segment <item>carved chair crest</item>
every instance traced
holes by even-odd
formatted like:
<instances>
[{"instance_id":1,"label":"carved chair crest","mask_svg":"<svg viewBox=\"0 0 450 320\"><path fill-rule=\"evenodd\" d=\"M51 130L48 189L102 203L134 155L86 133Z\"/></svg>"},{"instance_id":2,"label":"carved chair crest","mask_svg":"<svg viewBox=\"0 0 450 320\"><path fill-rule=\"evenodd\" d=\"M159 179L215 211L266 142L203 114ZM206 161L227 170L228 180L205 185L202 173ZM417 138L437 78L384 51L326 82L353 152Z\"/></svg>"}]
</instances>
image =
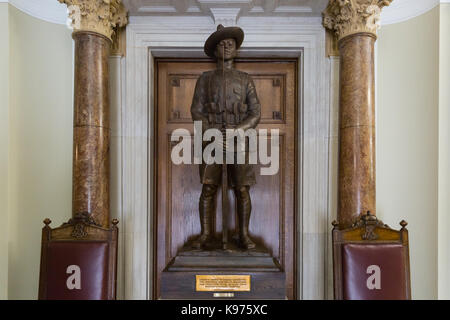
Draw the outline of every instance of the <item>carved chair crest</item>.
<instances>
[{"instance_id":1,"label":"carved chair crest","mask_svg":"<svg viewBox=\"0 0 450 320\"><path fill-rule=\"evenodd\" d=\"M389 230L395 230L385 224L369 211L365 214L362 214L355 220L351 226L351 229L361 229L361 240L367 240L371 241L379 239L379 235L376 231L377 228L381 228ZM404 219L400 223L401 227L402 225L402 230L406 229L407 223ZM334 226L333 230L337 229L339 224L337 221L333 221L332 225Z\"/></svg>"}]
</instances>

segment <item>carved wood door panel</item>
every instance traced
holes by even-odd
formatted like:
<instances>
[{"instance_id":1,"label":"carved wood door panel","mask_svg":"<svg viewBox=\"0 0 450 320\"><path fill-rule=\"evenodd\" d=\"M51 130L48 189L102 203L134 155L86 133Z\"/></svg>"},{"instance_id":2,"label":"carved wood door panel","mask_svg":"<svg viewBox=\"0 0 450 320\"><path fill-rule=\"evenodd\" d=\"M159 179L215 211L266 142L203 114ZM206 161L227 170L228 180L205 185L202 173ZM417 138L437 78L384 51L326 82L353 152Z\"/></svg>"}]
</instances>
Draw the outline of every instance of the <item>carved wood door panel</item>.
<instances>
[{"instance_id":1,"label":"carved wood door panel","mask_svg":"<svg viewBox=\"0 0 450 320\"><path fill-rule=\"evenodd\" d=\"M279 129L280 145L279 154L280 164L278 174L270 176L260 175L260 167L265 165L255 165L256 183L250 190L252 202L252 212L250 224L251 237L264 244L286 272L286 296L290 299L295 299L296 250L295 245L296 206L297 130L297 61L284 59L273 60L251 59L241 59L236 61L236 68L249 73L253 77L261 105L262 117L257 129L268 129L269 135L271 129ZM154 183L156 187L154 195L155 228L154 233L154 296L159 297L160 276L163 270L187 240L200 233L198 206L201 188L198 165L190 164L174 165L171 160L171 150L173 145L170 140L172 132L179 128L188 129L193 136L193 125L190 110L196 82L201 73L215 68L215 63L205 60L162 60L157 61L155 96L155 162ZM221 195L218 191L215 226L217 234L221 232ZM234 193L229 189L230 208L235 208ZM231 213L230 227L235 228L235 215ZM270 156L270 141L268 141L268 148Z\"/></svg>"}]
</instances>

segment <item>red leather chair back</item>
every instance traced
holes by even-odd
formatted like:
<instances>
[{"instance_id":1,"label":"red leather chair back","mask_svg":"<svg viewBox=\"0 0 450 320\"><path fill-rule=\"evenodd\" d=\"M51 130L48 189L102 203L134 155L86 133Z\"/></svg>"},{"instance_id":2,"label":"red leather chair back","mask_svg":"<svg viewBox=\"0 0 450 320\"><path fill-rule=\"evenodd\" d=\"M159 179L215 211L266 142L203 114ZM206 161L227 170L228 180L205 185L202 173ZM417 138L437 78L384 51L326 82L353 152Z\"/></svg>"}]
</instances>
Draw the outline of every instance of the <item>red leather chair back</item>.
<instances>
[{"instance_id":1,"label":"red leather chair back","mask_svg":"<svg viewBox=\"0 0 450 320\"><path fill-rule=\"evenodd\" d=\"M46 219L46 225L43 229L42 242L39 299L50 300L108 300L115 299L116 286L117 244L117 238L118 230L115 224L111 230L88 224L83 222L63 225L59 228L52 229L47 225L51 222Z\"/></svg>"},{"instance_id":2,"label":"red leather chair back","mask_svg":"<svg viewBox=\"0 0 450 320\"><path fill-rule=\"evenodd\" d=\"M363 216L361 221L349 229L337 230L337 223L333 232L333 255L335 299L352 300L406 300L411 299L410 288L408 232L406 228L406 222L402 221L402 229L398 231L391 229L369 214L368 216Z\"/></svg>"},{"instance_id":3,"label":"red leather chair back","mask_svg":"<svg viewBox=\"0 0 450 320\"><path fill-rule=\"evenodd\" d=\"M400 244L343 244L342 249L343 295L343 300L404 300L408 299L406 289L405 247Z\"/></svg>"}]
</instances>

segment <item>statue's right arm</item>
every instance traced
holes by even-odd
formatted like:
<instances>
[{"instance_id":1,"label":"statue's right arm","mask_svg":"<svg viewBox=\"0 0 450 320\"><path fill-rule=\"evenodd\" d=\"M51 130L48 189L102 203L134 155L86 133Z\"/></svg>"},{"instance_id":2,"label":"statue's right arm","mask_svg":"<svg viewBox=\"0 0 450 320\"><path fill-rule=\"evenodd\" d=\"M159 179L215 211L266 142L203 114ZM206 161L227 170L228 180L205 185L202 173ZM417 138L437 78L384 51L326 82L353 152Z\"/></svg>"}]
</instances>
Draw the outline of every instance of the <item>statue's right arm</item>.
<instances>
[{"instance_id":1,"label":"statue's right arm","mask_svg":"<svg viewBox=\"0 0 450 320\"><path fill-rule=\"evenodd\" d=\"M202 121L203 126L203 130L207 129L209 125L208 116L208 112L206 108L206 87L207 81L206 83L206 78L203 74L197 81L196 85L193 99L191 107L191 115L193 121Z\"/></svg>"}]
</instances>

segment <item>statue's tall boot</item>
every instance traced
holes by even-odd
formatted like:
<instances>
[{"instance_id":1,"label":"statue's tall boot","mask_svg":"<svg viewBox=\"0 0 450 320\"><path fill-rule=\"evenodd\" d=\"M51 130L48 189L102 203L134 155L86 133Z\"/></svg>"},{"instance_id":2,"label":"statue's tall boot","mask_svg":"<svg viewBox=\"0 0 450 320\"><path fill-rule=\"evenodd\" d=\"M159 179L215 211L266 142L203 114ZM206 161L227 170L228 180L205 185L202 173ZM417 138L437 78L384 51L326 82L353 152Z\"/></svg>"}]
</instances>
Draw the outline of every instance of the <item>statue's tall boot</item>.
<instances>
[{"instance_id":1,"label":"statue's tall boot","mask_svg":"<svg viewBox=\"0 0 450 320\"><path fill-rule=\"evenodd\" d=\"M213 239L213 216L215 208L215 197L218 187L219 186L213 185L203 185L202 193L201 194L199 204L200 219L201 229L201 233L199 237L193 241L192 246L195 248L199 249L203 248L212 243Z\"/></svg>"},{"instance_id":2,"label":"statue's tall boot","mask_svg":"<svg viewBox=\"0 0 450 320\"><path fill-rule=\"evenodd\" d=\"M249 235L249 225L251 213L251 199L249 193L249 186L243 186L241 187L237 187L235 190L237 201L237 209L239 224L239 243L242 248L247 249L252 249L256 247L255 243L251 239Z\"/></svg>"}]
</instances>

